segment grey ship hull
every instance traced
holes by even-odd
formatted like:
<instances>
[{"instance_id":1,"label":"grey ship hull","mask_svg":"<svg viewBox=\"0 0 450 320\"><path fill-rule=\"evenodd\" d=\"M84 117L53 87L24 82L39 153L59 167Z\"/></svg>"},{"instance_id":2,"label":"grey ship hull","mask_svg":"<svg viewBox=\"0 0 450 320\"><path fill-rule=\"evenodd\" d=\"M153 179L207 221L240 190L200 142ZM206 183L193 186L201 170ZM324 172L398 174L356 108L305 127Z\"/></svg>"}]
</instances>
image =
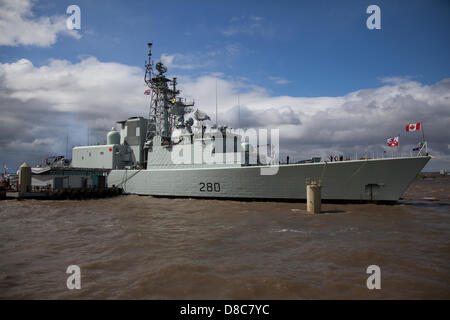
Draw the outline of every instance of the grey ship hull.
<instances>
[{"instance_id":1,"label":"grey ship hull","mask_svg":"<svg viewBox=\"0 0 450 320\"><path fill-rule=\"evenodd\" d=\"M138 170L112 170L108 177L108 185L122 187L125 193L132 194L162 196L228 198L245 199L304 200L306 196L306 182L310 179L321 180L322 188L322 200L368 201L397 201L409 185L430 159L428 156L415 157L359 160L324 163L315 163L280 165L277 175L260 175L260 166L209 168L177 168Z\"/></svg>"}]
</instances>

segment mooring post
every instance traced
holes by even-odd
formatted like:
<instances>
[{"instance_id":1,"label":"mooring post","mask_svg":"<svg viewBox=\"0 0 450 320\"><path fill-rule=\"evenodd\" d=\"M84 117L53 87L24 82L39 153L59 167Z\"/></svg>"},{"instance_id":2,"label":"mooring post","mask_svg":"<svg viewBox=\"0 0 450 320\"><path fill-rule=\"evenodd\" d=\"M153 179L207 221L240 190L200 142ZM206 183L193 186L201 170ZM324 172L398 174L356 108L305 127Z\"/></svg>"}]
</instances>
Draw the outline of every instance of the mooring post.
<instances>
[{"instance_id":1,"label":"mooring post","mask_svg":"<svg viewBox=\"0 0 450 320\"><path fill-rule=\"evenodd\" d=\"M19 168L18 186L18 190L19 194L22 193L30 192L31 190L31 168L25 161Z\"/></svg>"},{"instance_id":2,"label":"mooring post","mask_svg":"<svg viewBox=\"0 0 450 320\"><path fill-rule=\"evenodd\" d=\"M307 200L307 212L316 214L321 212L321 186L314 181L312 181L306 186Z\"/></svg>"}]
</instances>

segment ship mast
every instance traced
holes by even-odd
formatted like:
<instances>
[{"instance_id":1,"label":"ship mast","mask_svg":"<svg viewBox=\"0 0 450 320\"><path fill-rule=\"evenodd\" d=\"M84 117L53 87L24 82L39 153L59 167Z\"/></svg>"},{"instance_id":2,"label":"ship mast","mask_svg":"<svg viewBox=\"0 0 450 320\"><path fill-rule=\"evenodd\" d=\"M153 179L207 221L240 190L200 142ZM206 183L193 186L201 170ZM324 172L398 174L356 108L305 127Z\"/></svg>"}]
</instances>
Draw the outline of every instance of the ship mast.
<instances>
[{"instance_id":1,"label":"ship mast","mask_svg":"<svg viewBox=\"0 0 450 320\"><path fill-rule=\"evenodd\" d=\"M153 70L152 51L152 43L148 43L148 59L145 65L145 71L144 82L149 86L151 96L149 112L149 122L147 128L145 148L149 150L152 146L154 136L161 136L161 145L172 145L171 137L173 129L179 127L184 127L184 115L192 111L189 107L194 103L187 104L176 96L181 92L176 88L177 82L176 78L170 79L166 77L167 67L161 62L157 62L155 66L157 73Z\"/></svg>"}]
</instances>

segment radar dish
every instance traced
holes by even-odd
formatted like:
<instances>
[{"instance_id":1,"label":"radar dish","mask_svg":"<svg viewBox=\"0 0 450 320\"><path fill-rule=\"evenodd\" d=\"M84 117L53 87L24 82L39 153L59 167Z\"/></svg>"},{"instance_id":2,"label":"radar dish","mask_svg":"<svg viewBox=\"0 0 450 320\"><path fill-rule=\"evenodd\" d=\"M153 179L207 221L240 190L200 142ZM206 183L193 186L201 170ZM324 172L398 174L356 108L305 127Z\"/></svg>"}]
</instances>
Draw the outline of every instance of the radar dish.
<instances>
[{"instance_id":1,"label":"radar dish","mask_svg":"<svg viewBox=\"0 0 450 320\"><path fill-rule=\"evenodd\" d=\"M156 65L156 68L160 75L161 75L167 72L167 68L162 62L158 62Z\"/></svg>"}]
</instances>

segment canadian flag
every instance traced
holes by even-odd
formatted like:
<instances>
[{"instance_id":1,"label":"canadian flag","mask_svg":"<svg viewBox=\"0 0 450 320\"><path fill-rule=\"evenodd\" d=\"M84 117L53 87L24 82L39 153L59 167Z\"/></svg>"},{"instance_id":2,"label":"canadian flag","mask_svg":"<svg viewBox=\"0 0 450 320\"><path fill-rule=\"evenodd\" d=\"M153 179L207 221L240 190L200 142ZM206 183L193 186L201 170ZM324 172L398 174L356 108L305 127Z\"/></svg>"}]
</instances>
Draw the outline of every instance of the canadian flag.
<instances>
[{"instance_id":1,"label":"canadian flag","mask_svg":"<svg viewBox=\"0 0 450 320\"><path fill-rule=\"evenodd\" d=\"M411 123L406 126L406 130L407 132L419 130L421 129L421 124L420 122L418 123Z\"/></svg>"},{"instance_id":2,"label":"canadian flag","mask_svg":"<svg viewBox=\"0 0 450 320\"><path fill-rule=\"evenodd\" d=\"M146 95L150 95L150 90L149 89L145 91L144 94Z\"/></svg>"},{"instance_id":3,"label":"canadian flag","mask_svg":"<svg viewBox=\"0 0 450 320\"><path fill-rule=\"evenodd\" d=\"M395 137L387 139L387 145L390 147L398 147L399 143L399 137Z\"/></svg>"}]
</instances>

